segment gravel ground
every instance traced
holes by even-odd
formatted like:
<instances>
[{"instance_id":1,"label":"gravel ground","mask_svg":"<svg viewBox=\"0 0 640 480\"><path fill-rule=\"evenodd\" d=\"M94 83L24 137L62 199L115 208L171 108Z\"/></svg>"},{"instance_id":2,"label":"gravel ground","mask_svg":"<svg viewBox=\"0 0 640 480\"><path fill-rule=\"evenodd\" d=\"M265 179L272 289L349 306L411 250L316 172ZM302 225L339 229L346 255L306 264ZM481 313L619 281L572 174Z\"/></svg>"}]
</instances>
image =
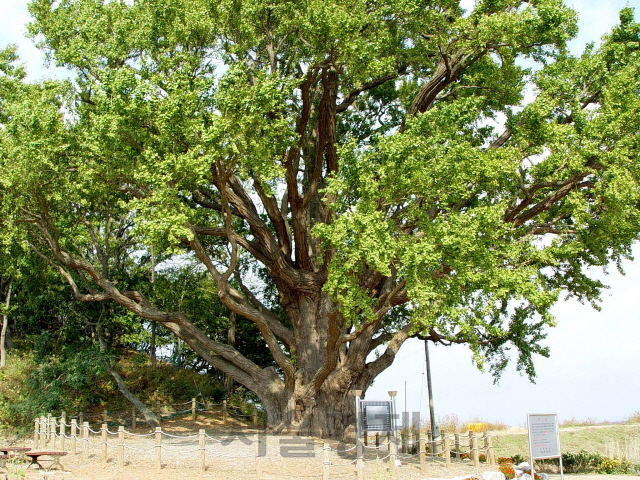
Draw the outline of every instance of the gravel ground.
<instances>
[{"instance_id":1,"label":"gravel ground","mask_svg":"<svg viewBox=\"0 0 640 480\"><path fill-rule=\"evenodd\" d=\"M162 470L156 471L155 437L148 430L138 429L131 435L125 435L124 448L125 467L120 469L117 462L118 448L117 434L107 436L107 463L101 463L102 444L100 434L90 434L88 456L84 452L85 442L78 441L76 455L69 454L61 459L65 471L42 472L34 469L26 469L20 464L10 467L13 473L8 480L21 478L20 471L26 473L26 479L131 480L168 480L194 478L225 480L321 479L323 474L324 446L325 441L331 446L329 474L331 479L355 479L355 450L351 446L321 439L266 435L248 429L231 431L209 423L195 425L191 422L187 425L174 424L163 426L162 447ZM497 471L497 467L484 464L478 469L467 463L453 462L448 469L440 459L427 461L425 473L421 473L418 455L400 454L402 465L396 469L395 476L398 480L410 479L443 478L477 475L485 471ZM371 446L365 449L365 480L385 479L394 477L388 457L388 445L377 447ZM203 427L207 435L205 446L206 471L200 475L199 466L200 452L197 434L191 433ZM258 437L264 445L259 462L262 475L258 478L255 451ZM60 450L59 442L55 448L47 445L48 450ZM70 450L70 443L66 441L65 450ZM32 446L32 442L26 441L23 445ZM112 427L111 431L116 434L117 428Z\"/></svg>"}]
</instances>

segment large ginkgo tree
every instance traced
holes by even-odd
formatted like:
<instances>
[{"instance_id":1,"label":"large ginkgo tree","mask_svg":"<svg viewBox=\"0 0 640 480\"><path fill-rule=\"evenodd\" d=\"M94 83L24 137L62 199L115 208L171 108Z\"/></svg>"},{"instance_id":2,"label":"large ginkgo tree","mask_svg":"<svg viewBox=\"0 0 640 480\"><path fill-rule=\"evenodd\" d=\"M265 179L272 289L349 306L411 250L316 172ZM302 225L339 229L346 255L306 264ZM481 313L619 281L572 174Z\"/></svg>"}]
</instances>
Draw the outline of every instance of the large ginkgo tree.
<instances>
[{"instance_id":1,"label":"large ginkgo tree","mask_svg":"<svg viewBox=\"0 0 640 480\"><path fill-rule=\"evenodd\" d=\"M586 275L588 266L603 266L627 256L639 233L640 67L640 30L630 7L620 12L620 24L578 58L567 53L566 42L577 34L576 14L559 0L480 0L468 11L452 0L115 0L33 0L30 32L55 63L72 69L71 81L27 84L11 49L4 51L0 68L0 217L4 241L31 249L55 267L81 301L114 301L147 320L157 322L182 339L208 363L257 394L265 409L271 429L339 436L354 419L353 389L366 391L378 374L390 366L400 346L412 335L435 342L469 344L477 363L499 375L511 358L526 375L534 376L533 356L549 354L543 343L546 328L554 323L548 309L566 293L595 303L603 286ZM217 295L230 310L255 323L275 362L263 369L223 339L213 340L198 326L197 312L164 311L141 292L128 289L122 266L114 264L125 249L131 259L147 257L152 247L162 258L195 259L215 282Z\"/></svg>"}]
</instances>

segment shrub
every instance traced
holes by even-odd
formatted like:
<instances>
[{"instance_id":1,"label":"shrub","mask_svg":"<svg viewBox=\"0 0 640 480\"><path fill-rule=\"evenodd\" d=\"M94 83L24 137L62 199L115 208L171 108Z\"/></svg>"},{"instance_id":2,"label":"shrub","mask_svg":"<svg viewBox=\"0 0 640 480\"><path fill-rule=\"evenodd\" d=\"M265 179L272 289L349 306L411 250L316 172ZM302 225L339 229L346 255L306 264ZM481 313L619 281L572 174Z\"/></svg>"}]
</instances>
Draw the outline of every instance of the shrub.
<instances>
[{"instance_id":1,"label":"shrub","mask_svg":"<svg viewBox=\"0 0 640 480\"><path fill-rule=\"evenodd\" d=\"M585 450L575 453L567 452L562 454L563 468L568 473L589 473L595 471L597 465L601 462L603 457L597 453L591 453Z\"/></svg>"},{"instance_id":2,"label":"shrub","mask_svg":"<svg viewBox=\"0 0 640 480\"><path fill-rule=\"evenodd\" d=\"M639 424L640 422L640 410L638 410L634 412L625 420L625 423L630 424Z\"/></svg>"},{"instance_id":3,"label":"shrub","mask_svg":"<svg viewBox=\"0 0 640 480\"><path fill-rule=\"evenodd\" d=\"M488 429L488 424L485 422L477 422L475 423L470 423L467 427L469 431L474 432L486 432Z\"/></svg>"},{"instance_id":4,"label":"shrub","mask_svg":"<svg viewBox=\"0 0 640 480\"><path fill-rule=\"evenodd\" d=\"M631 466L631 462L621 460L615 457L612 458L608 457L603 457L596 467L596 472L600 474L625 474L630 472Z\"/></svg>"}]
</instances>

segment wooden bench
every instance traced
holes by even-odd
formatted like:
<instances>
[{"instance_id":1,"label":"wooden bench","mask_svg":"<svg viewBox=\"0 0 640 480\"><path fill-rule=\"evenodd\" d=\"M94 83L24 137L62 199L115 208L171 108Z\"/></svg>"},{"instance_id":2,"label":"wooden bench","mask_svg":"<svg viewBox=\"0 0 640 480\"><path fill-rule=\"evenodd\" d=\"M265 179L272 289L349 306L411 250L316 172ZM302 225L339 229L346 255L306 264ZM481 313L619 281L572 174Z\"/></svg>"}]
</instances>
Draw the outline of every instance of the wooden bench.
<instances>
[{"instance_id":1,"label":"wooden bench","mask_svg":"<svg viewBox=\"0 0 640 480\"><path fill-rule=\"evenodd\" d=\"M23 454L30 459L31 463L27 467L27 469L33 466L37 465L41 469L46 470L50 470L56 466L60 468L60 470L64 470L63 466L60 462L60 457L64 456L69 453L65 451L28 451ZM46 469L41 463L43 460L37 460L42 456L53 457L43 461L51 461L52 463Z\"/></svg>"}]
</instances>

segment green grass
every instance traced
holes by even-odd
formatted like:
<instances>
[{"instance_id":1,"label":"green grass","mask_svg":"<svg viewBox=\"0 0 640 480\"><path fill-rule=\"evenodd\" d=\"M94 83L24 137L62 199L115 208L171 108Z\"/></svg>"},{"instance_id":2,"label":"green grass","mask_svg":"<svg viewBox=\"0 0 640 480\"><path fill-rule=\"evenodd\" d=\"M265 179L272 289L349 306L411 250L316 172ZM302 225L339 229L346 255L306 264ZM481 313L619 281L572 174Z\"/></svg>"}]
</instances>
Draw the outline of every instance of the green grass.
<instances>
[{"instance_id":1,"label":"green grass","mask_svg":"<svg viewBox=\"0 0 640 480\"><path fill-rule=\"evenodd\" d=\"M560 428L560 442L562 452L578 453L583 450L611 457L615 456L636 463L640 463L640 423L631 425L614 425L601 428L593 427L585 427L574 429ZM526 434L510 434L495 436L493 440L496 456L511 456L518 454L528 459L529 455L528 448L528 438Z\"/></svg>"}]
</instances>

